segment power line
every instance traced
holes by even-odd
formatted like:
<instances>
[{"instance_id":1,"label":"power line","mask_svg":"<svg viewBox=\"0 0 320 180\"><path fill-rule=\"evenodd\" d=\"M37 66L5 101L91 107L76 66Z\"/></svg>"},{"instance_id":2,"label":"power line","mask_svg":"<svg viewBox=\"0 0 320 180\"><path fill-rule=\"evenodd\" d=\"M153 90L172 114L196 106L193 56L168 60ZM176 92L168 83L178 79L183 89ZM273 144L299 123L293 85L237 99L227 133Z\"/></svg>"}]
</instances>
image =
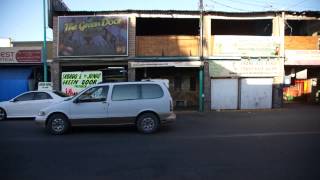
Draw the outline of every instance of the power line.
<instances>
[{"instance_id":1,"label":"power line","mask_svg":"<svg viewBox=\"0 0 320 180\"><path fill-rule=\"evenodd\" d=\"M243 9L237 8L235 8L231 6L218 2L213 0L208 0L211 1L213 3L218 4L218 5L226 7L232 9L240 11L248 11ZM214 6L211 5L211 7L215 8L214 7Z\"/></svg>"},{"instance_id":2,"label":"power line","mask_svg":"<svg viewBox=\"0 0 320 180\"><path fill-rule=\"evenodd\" d=\"M295 4L289 6L284 9L292 8L296 6L306 2L307 1L309 0L303 0Z\"/></svg>"},{"instance_id":3,"label":"power line","mask_svg":"<svg viewBox=\"0 0 320 180\"><path fill-rule=\"evenodd\" d=\"M228 1L239 4L243 4L251 6L260 7L264 7L267 5L265 4L251 3L250 1L250 3L237 0L228 0Z\"/></svg>"}]
</instances>

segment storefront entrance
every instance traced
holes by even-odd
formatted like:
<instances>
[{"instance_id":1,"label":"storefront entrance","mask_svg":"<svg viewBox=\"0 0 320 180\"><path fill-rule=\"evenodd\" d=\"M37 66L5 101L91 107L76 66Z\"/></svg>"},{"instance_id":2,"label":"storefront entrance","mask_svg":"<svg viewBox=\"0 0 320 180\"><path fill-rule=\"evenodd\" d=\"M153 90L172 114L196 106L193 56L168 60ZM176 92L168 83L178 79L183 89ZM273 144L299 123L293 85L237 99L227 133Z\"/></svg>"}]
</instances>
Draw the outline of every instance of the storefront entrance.
<instances>
[{"instance_id":1,"label":"storefront entrance","mask_svg":"<svg viewBox=\"0 0 320 180\"><path fill-rule=\"evenodd\" d=\"M187 109L196 110L198 107L199 82L198 79L198 68L188 68L182 67L184 68L168 67L150 67L146 68L136 68L136 80L138 81L146 79L165 79L169 80L169 90L173 98L174 106L176 110L183 109Z\"/></svg>"}]
</instances>

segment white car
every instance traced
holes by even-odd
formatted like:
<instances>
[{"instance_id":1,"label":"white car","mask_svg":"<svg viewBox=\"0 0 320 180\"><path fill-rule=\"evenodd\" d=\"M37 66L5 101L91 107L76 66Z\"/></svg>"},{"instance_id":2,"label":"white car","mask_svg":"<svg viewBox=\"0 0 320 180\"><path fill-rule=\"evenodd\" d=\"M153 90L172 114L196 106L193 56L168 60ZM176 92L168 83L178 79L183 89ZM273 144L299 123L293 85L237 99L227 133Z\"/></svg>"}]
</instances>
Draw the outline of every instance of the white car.
<instances>
[{"instance_id":1,"label":"white car","mask_svg":"<svg viewBox=\"0 0 320 180\"><path fill-rule=\"evenodd\" d=\"M72 98L50 106L41 110L35 120L39 124L46 128L50 133L58 135L64 133L72 126L105 125L135 125L140 132L145 133L152 133L156 131L161 124L174 121L177 117L173 112L172 99L168 90L164 83L148 81L144 82L132 82L110 83L105 83L92 86L84 90Z\"/></svg>"},{"instance_id":2,"label":"white car","mask_svg":"<svg viewBox=\"0 0 320 180\"><path fill-rule=\"evenodd\" d=\"M67 95L59 91L29 91L24 93L23 93L8 101L6 101L0 102L0 120L4 120L8 118L33 118L38 114L40 110L54 103L56 103L62 101L68 97Z\"/></svg>"}]
</instances>

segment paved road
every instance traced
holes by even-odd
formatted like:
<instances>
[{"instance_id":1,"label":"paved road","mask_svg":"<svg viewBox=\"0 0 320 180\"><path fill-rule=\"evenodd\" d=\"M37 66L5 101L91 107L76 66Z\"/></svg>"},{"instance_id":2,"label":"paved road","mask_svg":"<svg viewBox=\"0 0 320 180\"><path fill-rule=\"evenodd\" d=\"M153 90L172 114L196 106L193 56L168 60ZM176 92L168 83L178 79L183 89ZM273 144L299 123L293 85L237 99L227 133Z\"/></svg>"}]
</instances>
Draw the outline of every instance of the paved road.
<instances>
[{"instance_id":1,"label":"paved road","mask_svg":"<svg viewBox=\"0 0 320 180\"><path fill-rule=\"evenodd\" d=\"M180 112L176 123L171 126L162 128L159 133L152 135L144 135L137 133L135 129L130 127L114 128L107 127L99 128L73 128L72 133L62 136L50 136L42 129L38 127L30 120L11 120L0 122L0 180L14 179L21 180L30 179L34 180L41 179L99 179L103 180L110 179L207 179L225 179L262 180L287 179L292 180L297 179L320 180L320 106L298 105L292 104L280 110L211 112L202 114L194 112Z\"/></svg>"}]
</instances>

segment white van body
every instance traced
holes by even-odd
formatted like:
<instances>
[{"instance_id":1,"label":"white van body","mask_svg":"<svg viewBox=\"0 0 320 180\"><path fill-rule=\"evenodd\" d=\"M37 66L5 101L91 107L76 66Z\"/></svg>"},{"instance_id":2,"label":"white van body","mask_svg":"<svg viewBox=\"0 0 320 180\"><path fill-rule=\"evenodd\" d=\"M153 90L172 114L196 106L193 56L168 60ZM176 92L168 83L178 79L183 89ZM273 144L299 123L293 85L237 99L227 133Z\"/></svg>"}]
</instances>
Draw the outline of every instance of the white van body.
<instances>
[{"instance_id":1,"label":"white van body","mask_svg":"<svg viewBox=\"0 0 320 180\"><path fill-rule=\"evenodd\" d=\"M60 103L42 109L36 117L35 121L48 129L52 134L63 134L71 126L102 125L123 125L136 124L139 130L145 133L151 133L156 131L160 125L175 120L176 116L173 112L172 99L167 87L161 82L145 81L143 82L132 82L110 83L105 83L92 86L87 88L75 96ZM148 130L144 131L142 127L144 123Z\"/></svg>"}]
</instances>

